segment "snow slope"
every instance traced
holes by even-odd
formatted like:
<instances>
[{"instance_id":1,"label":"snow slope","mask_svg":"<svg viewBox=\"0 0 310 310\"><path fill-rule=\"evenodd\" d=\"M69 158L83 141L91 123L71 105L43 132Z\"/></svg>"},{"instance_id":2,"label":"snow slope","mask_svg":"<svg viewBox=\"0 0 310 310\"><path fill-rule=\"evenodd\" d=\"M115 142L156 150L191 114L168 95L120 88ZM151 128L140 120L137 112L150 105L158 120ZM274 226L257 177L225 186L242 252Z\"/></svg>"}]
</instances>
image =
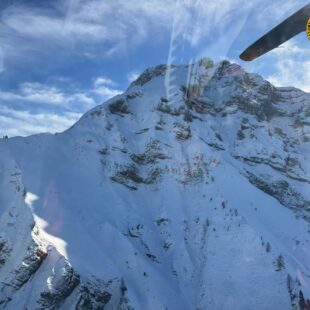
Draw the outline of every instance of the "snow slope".
<instances>
[{"instance_id":1,"label":"snow slope","mask_svg":"<svg viewBox=\"0 0 310 310\"><path fill-rule=\"evenodd\" d=\"M192 65L167 67L163 65L148 69L122 94L88 112L69 130L57 135L45 134L0 140L0 309L232 309L307 309L306 299L310 297L310 272L309 111L310 95L294 88L276 88L256 74L247 73L226 61L215 64L210 59L203 59ZM174 70L175 79L172 84L165 78L168 70Z\"/></svg>"}]
</instances>

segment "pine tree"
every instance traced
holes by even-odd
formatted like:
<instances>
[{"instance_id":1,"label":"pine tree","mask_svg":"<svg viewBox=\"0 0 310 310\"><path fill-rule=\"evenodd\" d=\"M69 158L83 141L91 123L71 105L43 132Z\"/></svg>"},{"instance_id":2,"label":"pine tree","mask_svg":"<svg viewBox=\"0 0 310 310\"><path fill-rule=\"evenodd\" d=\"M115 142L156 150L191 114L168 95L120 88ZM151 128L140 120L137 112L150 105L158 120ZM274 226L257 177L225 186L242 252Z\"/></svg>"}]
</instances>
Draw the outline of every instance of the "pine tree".
<instances>
[{"instance_id":1,"label":"pine tree","mask_svg":"<svg viewBox=\"0 0 310 310\"><path fill-rule=\"evenodd\" d=\"M284 260L282 255L279 255L276 260L275 264L277 268L276 271L280 271L285 267Z\"/></svg>"},{"instance_id":2,"label":"pine tree","mask_svg":"<svg viewBox=\"0 0 310 310\"><path fill-rule=\"evenodd\" d=\"M299 305L301 310L307 310L307 306L302 292L300 289L299 294Z\"/></svg>"}]
</instances>

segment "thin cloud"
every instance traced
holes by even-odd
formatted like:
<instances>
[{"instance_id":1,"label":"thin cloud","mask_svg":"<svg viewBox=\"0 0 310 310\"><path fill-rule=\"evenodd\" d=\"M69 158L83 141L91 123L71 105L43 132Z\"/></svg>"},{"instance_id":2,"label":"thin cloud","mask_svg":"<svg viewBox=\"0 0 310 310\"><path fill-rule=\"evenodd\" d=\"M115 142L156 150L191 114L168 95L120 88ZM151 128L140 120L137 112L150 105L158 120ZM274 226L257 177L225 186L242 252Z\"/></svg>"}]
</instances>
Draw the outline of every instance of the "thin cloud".
<instances>
[{"instance_id":1,"label":"thin cloud","mask_svg":"<svg viewBox=\"0 0 310 310\"><path fill-rule=\"evenodd\" d=\"M103 85L116 86L116 83L110 79L106 77L102 76L101 77L97 77L94 82L94 87L102 86Z\"/></svg>"},{"instance_id":2,"label":"thin cloud","mask_svg":"<svg viewBox=\"0 0 310 310\"><path fill-rule=\"evenodd\" d=\"M54 86L49 86L39 83L22 83L17 91L12 92L4 91L0 91L0 100L5 101L16 101L27 102L35 104L43 104L61 106L68 107L78 103L79 104L83 104L89 106L95 105L94 99L86 94L81 92L72 93L68 93Z\"/></svg>"},{"instance_id":3,"label":"thin cloud","mask_svg":"<svg viewBox=\"0 0 310 310\"><path fill-rule=\"evenodd\" d=\"M130 72L127 74L127 79L129 83L133 82L134 81L138 78L141 73L139 73L139 72L135 70Z\"/></svg>"},{"instance_id":4,"label":"thin cloud","mask_svg":"<svg viewBox=\"0 0 310 310\"><path fill-rule=\"evenodd\" d=\"M169 28L169 13L173 6L173 2L169 1L163 5L158 5L157 1L153 0L148 3L142 3L139 1L124 1L120 0L113 2L94 1L70 1L70 11L64 11L65 4L61 6L62 10L58 9L60 13L50 9L36 8L28 5L18 5L10 6L2 12L0 22L1 26L0 37L5 44L8 55L15 50L17 54L16 47L20 41L23 50L40 50L44 41L44 48L59 45L69 47L76 42L87 43L80 46L80 53L83 54L89 45L101 43L106 45L106 53L113 54L116 50L128 48L130 46L135 46L143 40L148 38L148 35L151 30L156 30L159 25L162 28Z\"/></svg>"},{"instance_id":5,"label":"thin cloud","mask_svg":"<svg viewBox=\"0 0 310 310\"><path fill-rule=\"evenodd\" d=\"M109 78L100 76L94 79L93 85L89 88L84 90L75 88L71 89L66 86L64 89L55 86L47 85L40 83L32 83L28 82L20 84L18 89L13 91L6 91L0 90L0 100L3 102L25 102L42 106L46 105L62 107L68 109L72 109L83 106L88 109L122 92L122 90L118 89L116 83ZM95 94L99 95L99 98L93 95ZM56 79L61 79L61 76Z\"/></svg>"},{"instance_id":6,"label":"thin cloud","mask_svg":"<svg viewBox=\"0 0 310 310\"><path fill-rule=\"evenodd\" d=\"M59 115L52 113L40 113L36 114L29 111L18 111L4 107L0 107L0 136L8 135L9 137L14 136L27 136L32 134L48 132L51 133L60 132L70 127L80 118L81 114L79 113L69 113L69 112Z\"/></svg>"},{"instance_id":7,"label":"thin cloud","mask_svg":"<svg viewBox=\"0 0 310 310\"><path fill-rule=\"evenodd\" d=\"M27 49L31 50L49 47L59 44L69 47L78 42L82 43L75 51L84 54L88 47L99 43L105 45L105 55L113 55L118 52L133 48L152 37L159 41L164 37L168 38L174 23L174 30L184 38L190 45L198 45L202 39L210 35L215 36L231 27L243 16L247 16L253 7L262 2L257 0L245 3L244 0L230 0L208 1L200 0L186 1L164 0L151 0L142 2L138 0L127 1L123 0L108 1L94 0L89 1L69 0L59 3L57 10L46 9L23 5L10 6L2 12L0 22L1 26L0 37L7 48L11 46L10 52L16 51L17 42L22 39L22 50ZM267 7L271 5L265 1ZM41 45L43 40L45 44Z\"/></svg>"},{"instance_id":8,"label":"thin cloud","mask_svg":"<svg viewBox=\"0 0 310 310\"><path fill-rule=\"evenodd\" d=\"M117 89L110 88L104 85L101 85L93 90L93 92L94 92L102 97L102 100L106 100L117 95L121 93L121 90L117 90Z\"/></svg>"},{"instance_id":9,"label":"thin cloud","mask_svg":"<svg viewBox=\"0 0 310 310\"><path fill-rule=\"evenodd\" d=\"M293 41L287 41L282 47L275 50L270 53L270 56L274 59L275 73L268 76L267 78L270 82L276 86L293 86L301 89L307 92L310 92L310 74L309 70L304 69L310 67L310 50L307 48L303 48L299 46Z\"/></svg>"},{"instance_id":10,"label":"thin cloud","mask_svg":"<svg viewBox=\"0 0 310 310\"><path fill-rule=\"evenodd\" d=\"M116 88L117 86L117 84L112 80L106 77L101 76L99 77L98 77L94 80L92 92L93 92L100 96L101 98L99 99L103 100L106 100L117 95L121 93L122 91Z\"/></svg>"},{"instance_id":11,"label":"thin cloud","mask_svg":"<svg viewBox=\"0 0 310 310\"><path fill-rule=\"evenodd\" d=\"M120 93L122 90L115 89L116 83L109 78L100 76L94 79L91 87L86 91L78 89L66 90L58 87L39 83L22 83L16 91L0 91L0 100L2 104L0 104L0 135L17 136L25 136L41 132L49 132L51 133L60 132L72 126L80 117L81 113ZM11 107L18 102L24 103L21 110L16 110ZM39 108L40 113L36 112L35 106ZM56 80L63 80L60 76Z\"/></svg>"},{"instance_id":12,"label":"thin cloud","mask_svg":"<svg viewBox=\"0 0 310 310\"><path fill-rule=\"evenodd\" d=\"M261 23L269 23L277 16L282 16L284 12L304 1L299 1L294 4L278 0L274 2L257 0L252 1L236 0L220 0L216 1L194 0L177 1L173 0L151 0L142 2L138 0L129 1L125 0L106 1L96 0L85 1L79 0L66 0L58 3L55 10L24 5L18 5L10 6L1 13L1 39L18 35L20 37L36 40L52 41L53 43L70 44L75 41L81 41L90 43L98 42L110 44L108 51L112 54L115 47L119 49L128 48L149 39L151 34L153 38L159 39L164 30L169 35L174 23L176 32L181 33L185 39L193 45L197 45L202 39L209 35L217 35L218 31L230 29L239 19L249 15L254 8L258 8L256 14ZM276 14L268 14L271 10Z\"/></svg>"},{"instance_id":13,"label":"thin cloud","mask_svg":"<svg viewBox=\"0 0 310 310\"><path fill-rule=\"evenodd\" d=\"M3 48L0 47L0 73L4 71L5 70L4 67L4 55Z\"/></svg>"}]
</instances>

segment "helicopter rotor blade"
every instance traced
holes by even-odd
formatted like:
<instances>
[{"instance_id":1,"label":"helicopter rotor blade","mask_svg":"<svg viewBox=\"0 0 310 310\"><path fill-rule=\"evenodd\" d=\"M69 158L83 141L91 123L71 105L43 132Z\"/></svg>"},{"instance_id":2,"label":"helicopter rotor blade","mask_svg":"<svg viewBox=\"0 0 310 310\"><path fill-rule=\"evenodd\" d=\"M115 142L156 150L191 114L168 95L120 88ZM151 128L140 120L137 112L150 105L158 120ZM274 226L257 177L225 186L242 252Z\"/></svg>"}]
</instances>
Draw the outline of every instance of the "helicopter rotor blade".
<instances>
[{"instance_id":1,"label":"helicopter rotor blade","mask_svg":"<svg viewBox=\"0 0 310 310\"><path fill-rule=\"evenodd\" d=\"M310 3L305 6L282 22L267 33L251 45L242 53L241 52L240 58L245 61L249 61L253 60L277 47L286 41L290 39L296 35L306 30L307 19L308 20L310 16Z\"/></svg>"}]
</instances>

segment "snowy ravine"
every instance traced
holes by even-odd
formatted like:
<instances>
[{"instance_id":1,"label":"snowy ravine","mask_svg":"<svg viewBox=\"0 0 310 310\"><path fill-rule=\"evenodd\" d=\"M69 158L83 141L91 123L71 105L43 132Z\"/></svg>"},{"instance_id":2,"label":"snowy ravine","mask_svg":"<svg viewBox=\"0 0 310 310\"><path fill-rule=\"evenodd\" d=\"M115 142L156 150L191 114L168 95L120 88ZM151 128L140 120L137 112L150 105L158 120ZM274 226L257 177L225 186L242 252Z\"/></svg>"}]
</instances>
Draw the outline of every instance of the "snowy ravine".
<instances>
[{"instance_id":1,"label":"snowy ravine","mask_svg":"<svg viewBox=\"0 0 310 310\"><path fill-rule=\"evenodd\" d=\"M168 66L162 65L146 70L125 92L88 112L71 128L59 135L43 134L22 138L1 139L0 144L0 309L155 309L198 310L309 309L310 287L310 129L310 94L294 88L276 88L258 75L245 72L239 67L226 61L214 64L210 59L202 59L192 66ZM166 75L168 70L174 70L174 85L168 85Z\"/></svg>"}]
</instances>

